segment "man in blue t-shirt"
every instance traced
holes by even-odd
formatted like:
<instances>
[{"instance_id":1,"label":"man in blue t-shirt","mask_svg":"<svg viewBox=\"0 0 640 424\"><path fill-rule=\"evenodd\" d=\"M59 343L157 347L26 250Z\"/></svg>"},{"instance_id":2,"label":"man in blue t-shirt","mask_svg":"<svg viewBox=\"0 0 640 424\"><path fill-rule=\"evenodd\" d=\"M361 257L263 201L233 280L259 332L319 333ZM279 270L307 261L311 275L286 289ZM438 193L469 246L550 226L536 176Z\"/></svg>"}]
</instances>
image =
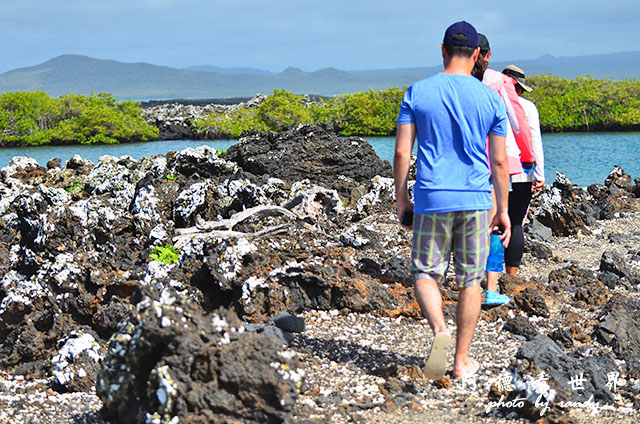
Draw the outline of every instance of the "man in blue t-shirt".
<instances>
[{"instance_id":1,"label":"man in blue t-shirt","mask_svg":"<svg viewBox=\"0 0 640 424\"><path fill-rule=\"evenodd\" d=\"M453 252L459 295L456 317L457 335L453 377L466 377L475 374L480 364L467 354L481 307L480 281L484 275L488 252L489 229L503 228L502 242L507 245L511 227L507 212L508 170L505 142L507 128L505 107L498 94L470 75L479 52L477 31L468 22L453 23L446 31L441 49L445 68L443 72L413 84L405 93L399 114L394 162L394 175L399 219L407 212L414 211L413 224L412 274L415 283L416 298L435 335L430 354L425 366L426 377L440 379L446 370L446 350L452 340L443 315L442 300L438 285L445 275L451 253ZM415 207L409 200L407 184L412 148L416 137L418 141L418 168L414 192ZM497 213L491 218L491 182L495 189L497 200ZM490 168L486 149L488 140Z\"/></svg>"}]
</instances>

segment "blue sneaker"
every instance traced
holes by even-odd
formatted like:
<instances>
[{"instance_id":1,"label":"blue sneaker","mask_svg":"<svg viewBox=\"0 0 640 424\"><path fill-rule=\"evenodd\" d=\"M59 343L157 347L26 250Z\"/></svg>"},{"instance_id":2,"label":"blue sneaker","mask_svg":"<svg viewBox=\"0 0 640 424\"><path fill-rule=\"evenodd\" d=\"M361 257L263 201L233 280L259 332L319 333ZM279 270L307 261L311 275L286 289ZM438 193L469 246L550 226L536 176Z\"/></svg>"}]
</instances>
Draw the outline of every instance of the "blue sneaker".
<instances>
[{"instance_id":1,"label":"blue sneaker","mask_svg":"<svg viewBox=\"0 0 640 424\"><path fill-rule=\"evenodd\" d=\"M486 290L485 299L484 305L502 305L510 302L510 298L506 295L497 293L496 291L490 290Z\"/></svg>"}]
</instances>

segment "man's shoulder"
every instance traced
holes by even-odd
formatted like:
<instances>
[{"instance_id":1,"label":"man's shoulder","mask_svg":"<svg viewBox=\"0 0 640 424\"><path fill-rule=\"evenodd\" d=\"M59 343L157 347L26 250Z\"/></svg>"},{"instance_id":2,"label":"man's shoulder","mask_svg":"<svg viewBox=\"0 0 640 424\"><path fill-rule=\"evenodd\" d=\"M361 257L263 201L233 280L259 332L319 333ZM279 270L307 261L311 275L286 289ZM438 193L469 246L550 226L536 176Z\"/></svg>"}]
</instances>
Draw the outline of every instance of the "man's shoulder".
<instances>
[{"instance_id":1,"label":"man's shoulder","mask_svg":"<svg viewBox=\"0 0 640 424\"><path fill-rule=\"evenodd\" d=\"M434 84L435 84L439 83L442 79L443 72L440 72L433 75L424 78L420 80L416 81L411 84L411 88L420 88Z\"/></svg>"},{"instance_id":2,"label":"man's shoulder","mask_svg":"<svg viewBox=\"0 0 640 424\"><path fill-rule=\"evenodd\" d=\"M481 89L491 97L491 98L500 100L500 94L495 90L490 87L479 81Z\"/></svg>"},{"instance_id":3,"label":"man's shoulder","mask_svg":"<svg viewBox=\"0 0 640 424\"><path fill-rule=\"evenodd\" d=\"M480 92L484 93L489 100L494 106L500 108L505 106L499 93L490 87L479 81L479 87L476 89Z\"/></svg>"}]
</instances>

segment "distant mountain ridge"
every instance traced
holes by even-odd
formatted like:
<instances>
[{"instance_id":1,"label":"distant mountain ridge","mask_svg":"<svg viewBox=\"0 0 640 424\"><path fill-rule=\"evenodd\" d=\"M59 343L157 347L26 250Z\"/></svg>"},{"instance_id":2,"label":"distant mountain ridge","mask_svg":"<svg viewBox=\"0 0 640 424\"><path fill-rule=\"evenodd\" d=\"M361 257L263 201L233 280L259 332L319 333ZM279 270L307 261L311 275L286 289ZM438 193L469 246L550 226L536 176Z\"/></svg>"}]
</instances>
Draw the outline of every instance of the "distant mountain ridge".
<instances>
[{"instance_id":1,"label":"distant mountain ridge","mask_svg":"<svg viewBox=\"0 0 640 424\"><path fill-rule=\"evenodd\" d=\"M194 65L183 69L188 71L205 72L217 72L222 74L233 75L273 75L274 73L269 71L253 68L234 67L230 68L219 67L214 65Z\"/></svg>"},{"instance_id":2,"label":"distant mountain ridge","mask_svg":"<svg viewBox=\"0 0 640 424\"><path fill-rule=\"evenodd\" d=\"M0 74L0 92L38 90L45 91L54 96L70 93L85 94L107 92L122 100L127 99L145 100L149 99L250 97L258 93L269 94L275 89L286 89L295 93L306 94L332 95L405 86L441 71L442 66L350 71L328 68L310 72L291 67L278 73L252 68L222 68L211 65L202 65L181 69L144 63L126 63L77 55L62 55L35 66L17 69ZM598 78L629 79L640 79L640 51L573 57L555 57L546 55L536 59L492 62L490 67L500 70L510 63L516 64L525 70L528 76L546 74L572 79L585 74Z\"/></svg>"}]
</instances>

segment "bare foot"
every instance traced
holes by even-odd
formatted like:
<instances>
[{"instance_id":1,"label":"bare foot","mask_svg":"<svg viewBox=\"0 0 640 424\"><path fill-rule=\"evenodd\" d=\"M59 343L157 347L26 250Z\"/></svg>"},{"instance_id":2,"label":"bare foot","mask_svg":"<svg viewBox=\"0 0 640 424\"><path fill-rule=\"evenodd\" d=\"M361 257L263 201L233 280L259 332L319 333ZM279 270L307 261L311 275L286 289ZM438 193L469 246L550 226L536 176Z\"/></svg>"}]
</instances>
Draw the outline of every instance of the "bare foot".
<instances>
[{"instance_id":1,"label":"bare foot","mask_svg":"<svg viewBox=\"0 0 640 424\"><path fill-rule=\"evenodd\" d=\"M453 377L458 378L466 377L474 375L480 368L480 364L476 360L472 358L468 358L467 362L456 363L454 364Z\"/></svg>"}]
</instances>

